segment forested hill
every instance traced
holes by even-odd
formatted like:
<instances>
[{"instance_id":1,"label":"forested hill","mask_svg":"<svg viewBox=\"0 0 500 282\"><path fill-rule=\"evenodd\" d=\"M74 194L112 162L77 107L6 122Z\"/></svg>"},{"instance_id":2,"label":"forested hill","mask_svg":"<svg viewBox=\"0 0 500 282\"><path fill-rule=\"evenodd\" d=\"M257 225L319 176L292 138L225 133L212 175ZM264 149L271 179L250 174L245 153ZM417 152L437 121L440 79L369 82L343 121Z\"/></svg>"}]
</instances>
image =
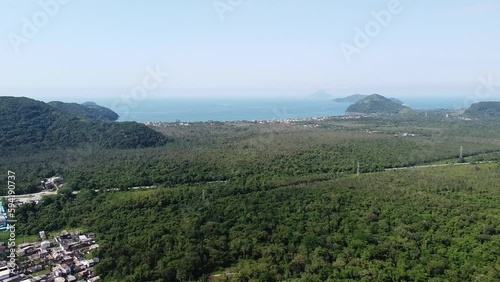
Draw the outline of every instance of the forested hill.
<instances>
[{"instance_id":1,"label":"forested hill","mask_svg":"<svg viewBox=\"0 0 500 282\"><path fill-rule=\"evenodd\" d=\"M355 103L361 100L370 96L370 95L359 94L355 94L345 97L341 98L337 98L333 99L333 102L340 103ZM404 104L401 100L394 98L387 98L390 100L401 105ZM372 94L375 95L379 95L377 94Z\"/></svg>"},{"instance_id":2,"label":"forested hill","mask_svg":"<svg viewBox=\"0 0 500 282\"><path fill-rule=\"evenodd\" d=\"M72 115L82 118L98 121L116 121L119 117L119 115L113 111L105 107L100 106L92 102L87 102L82 104L72 103L66 103L58 101L54 101L48 103L48 104L61 110Z\"/></svg>"},{"instance_id":3,"label":"forested hill","mask_svg":"<svg viewBox=\"0 0 500 282\"><path fill-rule=\"evenodd\" d=\"M347 108L346 112L349 113L375 114L396 114L408 112L413 111L408 107L404 106L385 97L377 94L373 94L353 104Z\"/></svg>"},{"instance_id":4,"label":"forested hill","mask_svg":"<svg viewBox=\"0 0 500 282\"><path fill-rule=\"evenodd\" d=\"M25 147L41 149L67 148L91 145L106 148L135 148L159 146L165 144L168 140L164 135L144 125L133 122L99 122L69 114L57 108L40 101L22 97L0 97L0 148L6 149L20 146Z\"/></svg>"},{"instance_id":5,"label":"forested hill","mask_svg":"<svg viewBox=\"0 0 500 282\"><path fill-rule=\"evenodd\" d=\"M490 117L491 118L500 117L500 102L481 102L473 104L465 111L465 113L464 114L471 117L486 118Z\"/></svg>"}]
</instances>

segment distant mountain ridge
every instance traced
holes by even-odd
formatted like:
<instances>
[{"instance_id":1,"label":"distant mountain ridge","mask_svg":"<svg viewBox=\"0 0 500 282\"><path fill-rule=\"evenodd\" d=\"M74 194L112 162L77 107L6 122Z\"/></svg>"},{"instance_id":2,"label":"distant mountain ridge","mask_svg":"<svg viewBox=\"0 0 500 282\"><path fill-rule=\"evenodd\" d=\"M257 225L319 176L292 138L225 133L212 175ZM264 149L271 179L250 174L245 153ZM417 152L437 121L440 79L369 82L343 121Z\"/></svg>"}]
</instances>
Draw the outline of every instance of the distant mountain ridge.
<instances>
[{"instance_id":1,"label":"distant mountain ridge","mask_svg":"<svg viewBox=\"0 0 500 282\"><path fill-rule=\"evenodd\" d=\"M134 122L121 122L97 121L93 119L84 119L76 114L67 112L68 109L81 109L72 105L63 110L57 107L35 100L23 97L0 97L0 148L9 148L23 146L42 149L67 148L91 145L106 148L136 148L160 146L166 143L170 140L162 134L142 124Z\"/></svg>"},{"instance_id":2,"label":"distant mountain ridge","mask_svg":"<svg viewBox=\"0 0 500 282\"><path fill-rule=\"evenodd\" d=\"M105 107L100 106L93 102L86 102L82 104L72 103L68 103L57 101L53 101L46 104L52 106L72 115L82 118L89 119L97 121L116 121L119 117L119 115L113 111Z\"/></svg>"},{"instance_id":3,"label":"distant mountain ridge","mask_svg":"<svg viewBox=\"0 0 500 282\"><path fill-rule=\"evenodd\" d=\"M333 99L334 102L341 103L355 103L361 100L370 96L371 95L359 94L356 94L348 96L341 98L337 98ZM390 100L401 105L404 104L401 100L394 98L387 98ZM379 95L377 94L371 94L374 95Z\"/></svg>"},{"instance_id":4,"label":"distant mountain ridge","mask_svg":"<svg viewBox=\"0 0 500 282\"><path fill-rule=\"evenodd\" d=\"M404 106L385 97L378 94L374 94L362 99L355 103L351 105L347 108L346 113L371 114L398 114L412 112L411 108Z\"/></svg>"}]
</instances>

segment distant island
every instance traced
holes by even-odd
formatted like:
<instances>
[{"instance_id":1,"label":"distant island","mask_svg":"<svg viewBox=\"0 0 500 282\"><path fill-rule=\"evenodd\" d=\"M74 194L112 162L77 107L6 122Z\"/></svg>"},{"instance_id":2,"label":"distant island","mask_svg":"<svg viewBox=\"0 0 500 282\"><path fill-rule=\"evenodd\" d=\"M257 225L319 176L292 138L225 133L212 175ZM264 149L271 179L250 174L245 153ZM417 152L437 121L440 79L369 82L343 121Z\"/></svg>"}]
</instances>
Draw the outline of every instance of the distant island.
<instances>
[{"instance_id":1,"label":"distant island","mask_svg":"<svg viewBox=\"0 0 500 282\"><path fill-rule=\"evenodd\" d=\"M479 102L471 105L464 113L465 116L477 118L495 118L500 117L500 102L496 102L489 101L485 102Z\"/></svg>"},{"instance_id":2,"label":"distant island","mask_svg":"<svg viewBox=\"0 0 500 282\"><path fill-rule=\"evenodd\" d=\"M407 113L412 112L412 109L385 97L378 94L373 94L366 97L351 105L347 108L346 113L365 114L396 114Z\"/></svg>"},{"instance_id":3,"label":"distant island","mask_svg":"<svg viewBox=\"0 0 500 282\"><path fill-rule=\"evenodd\" d=\"M369 97L371 95L357 94L353 94L355 95L345 96L347 97L337 98L333 99L334 102L339 103L356 103L365 98ZM401 100L394 98L387 98L390 100L401 105L404 104ZM379 95L377 94L371 94L374 95Z\"/></svg>"}]
</instances>

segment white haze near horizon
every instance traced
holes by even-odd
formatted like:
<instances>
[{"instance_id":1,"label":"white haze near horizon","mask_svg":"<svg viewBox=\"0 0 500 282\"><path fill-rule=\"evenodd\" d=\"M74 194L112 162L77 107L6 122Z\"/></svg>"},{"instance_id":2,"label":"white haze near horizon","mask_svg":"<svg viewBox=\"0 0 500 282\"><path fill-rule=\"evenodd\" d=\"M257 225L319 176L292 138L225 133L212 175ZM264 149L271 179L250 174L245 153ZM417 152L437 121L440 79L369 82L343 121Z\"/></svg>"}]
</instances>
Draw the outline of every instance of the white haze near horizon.
<instances>
[{"instance_id":1,"label":"white haze near horizon","mask_svg":"<svg viewBox=\"0 0 500 282\"><path fill-rule=\"evenodd\" d=\"M322 88L338 97L358 93L368 94L375 93L393 97L454 96L466 97L473 95L480 78L492 75L500 81L500 31L499 2L492 0L469 1L465 0L448 1L370 0L353 1L305 0L273 1L263 0L241 1L221 18L213 6L214 1L110 1L87 0L83 1L68 1L31 38L27 38L16 54L10 41L13 33L21 37L26 20L33 21L33 16L43 12L38 1L0 1L0 71L0 95L28 96L39 99L55 98L70 101L79 97L119 97L141 83L148 67L159 67L170 74L160 86L174 91L155 90L151 95L192 97L209 96L305 96ZM374 21L373 13L384 11L395 1L399 3L398 13L391 16L391 20L348 63L341 48L343 43L354 44L358 28L363 30ZM80 89L110 89L85 93Z\"/></svg>"}]
</instances>

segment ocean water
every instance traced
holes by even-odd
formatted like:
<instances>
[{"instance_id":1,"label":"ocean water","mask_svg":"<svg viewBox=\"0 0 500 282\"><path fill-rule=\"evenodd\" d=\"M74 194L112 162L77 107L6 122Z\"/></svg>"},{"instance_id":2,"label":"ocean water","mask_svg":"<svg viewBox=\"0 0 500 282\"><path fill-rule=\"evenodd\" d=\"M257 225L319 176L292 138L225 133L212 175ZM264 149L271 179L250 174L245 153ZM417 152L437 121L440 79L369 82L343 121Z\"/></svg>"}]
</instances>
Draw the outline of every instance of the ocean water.
<instances>
[{"instance_id":1,"label":"ocean water","mask_svg":"<svg viewBox=\"0 0 500 282\"><path fill-rule=\"evenodd\" d=\"M155 122L169 122L182 121L189 122L204 121L277 120L300 118L332 116L342 116L350 103L334 103L331 98L212 98L151 98L143 101L131 101L127 103L118 103L113 100L93 100L99 104L112 109L120 115L120 121ZM460 99L425 99L414 98L404 100L405 104L415 109L421 109L458 108L462 107Z\"/></svg>"}]
</instances>

